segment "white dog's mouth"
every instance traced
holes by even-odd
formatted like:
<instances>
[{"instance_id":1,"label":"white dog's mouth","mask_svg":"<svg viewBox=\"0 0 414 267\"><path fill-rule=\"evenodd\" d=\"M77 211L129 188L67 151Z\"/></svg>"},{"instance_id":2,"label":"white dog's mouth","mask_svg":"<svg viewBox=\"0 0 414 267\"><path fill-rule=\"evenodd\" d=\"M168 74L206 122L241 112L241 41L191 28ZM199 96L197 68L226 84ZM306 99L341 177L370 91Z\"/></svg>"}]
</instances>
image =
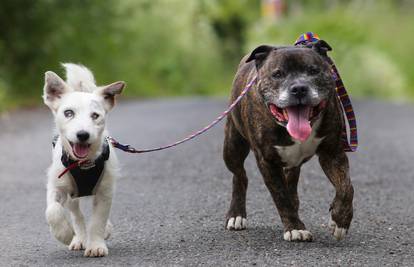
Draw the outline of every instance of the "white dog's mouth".
<instances>
[{"instance_id":1,"label":"white dog's mouth","mask_svg":"<svg viewBox=\"0 0 414 267\"><path fill-rule=\"evenodd\" d=\"M70 142L70 144L72 148L73 153L78 159L82 159L86 158L89 154L90 148L91 145L86 143L74 143Z\"/></svg>"},{"instance_id":2,"label":"white dog's mouth","mask_svg":"<svg viewBox=\"0 0 414 267\"><path fill-rule=\"evenodd\" d=\"M285 108L281 108L271 103L268 107L272 115L280 122L285 125L289 133L293 138L301 141L305 141L310 135L312 130L311 126L311 122L320 115L322 111L326 106L326 101L322 101L317 105L313 107L305 105L290 106Z\"/></svg>"}]
</instances>

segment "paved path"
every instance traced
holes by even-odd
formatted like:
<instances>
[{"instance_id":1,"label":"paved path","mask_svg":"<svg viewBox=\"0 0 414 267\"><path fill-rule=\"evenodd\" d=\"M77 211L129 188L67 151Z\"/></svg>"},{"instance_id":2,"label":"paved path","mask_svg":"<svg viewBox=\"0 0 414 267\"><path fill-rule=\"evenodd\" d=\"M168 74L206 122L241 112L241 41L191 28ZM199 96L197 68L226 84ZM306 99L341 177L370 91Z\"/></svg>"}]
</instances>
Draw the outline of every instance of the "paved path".
<instances>
[{"instance_id":1,"label":"paved path","mask_svg":"<svg viewBox=\"0 0 414 267\"><path fill-rule=\"evenodd\" d=\"M224 231L224 217L230 201L231 177L221 158L223 135L223 124L196 140L168 151L136 156L118 153L123 166L123 178L119 180L112 215L115 231L108 243L110 254L107 258L94 259L84 258L80 252L71 252L51 238L44 218L45 202L45 171L50 161L52 116L45 108L16 112L0 118L0 266L124 266L129 265L152 266L181 265L185 266L204 265L216 266L265 265L276 266L289 265L300 266L365 265L369 266L390 265L414 266L414 108L407 105L388 104L377 102L355 102L359 120L361 145L358 153L350 155L352 177L355 189L355 216L347 239L341 242L334 241L327 230L328 210L334 191L314 159L304 166L300 183L301 217L314 235L315 241L311 243L291 243L283 241L280 220L251 156L246 163L250 179L247 203L249 230L241 232ZM115 108L109 123L112 134L122 141L133 143L140 147L149 147L172 141L206 124L227 106L223 100L189 98L185 99L133 102L124 102Z\"/></svg>"}]
</instances>

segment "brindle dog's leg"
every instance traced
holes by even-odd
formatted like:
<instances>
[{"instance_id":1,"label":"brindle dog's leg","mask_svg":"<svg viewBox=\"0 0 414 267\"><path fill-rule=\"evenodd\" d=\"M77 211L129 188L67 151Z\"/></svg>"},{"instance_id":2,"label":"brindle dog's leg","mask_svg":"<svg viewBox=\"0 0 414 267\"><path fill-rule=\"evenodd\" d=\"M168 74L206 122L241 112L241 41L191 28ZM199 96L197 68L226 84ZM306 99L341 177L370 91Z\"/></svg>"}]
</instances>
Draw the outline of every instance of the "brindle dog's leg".
<instances>
[{"instance_id":1,"label":"brindle dog's leg","mask_svg":"<svg viewBox=\"0 0 414 267\"><path fill-rule=\"evenodd\" d=\"M289 173L289 178L294 180L288 183L284 173L283 168L275 164L273 160L270 161L261 156L256 153L256 157L258 165L264 179L264 181L275 203L284 226L284 239L288 241L312 241L312 234L306 230L305 226L299 217L298 210L299 202L297 196L297 180L299 176L299 171L297 170Z\"/></svg>"},{"instance_id":2,"label":"brindle dog's leg","mask_svg":"<svg viewBox=\"0 0 414 267\"><path fill-rule=\"evenodd\" d=\"M332 233L337 240L340 240L344 238L349 228L353 215L353 195L354 191L349 174L349 166L348 159L345 152L341 151L334 153L330 152L330 153L322 151L319 155L319 161L322 168L326 175L333 185L335 187L336 193L335 197L330 207L331 215L331 219L329 224Z\"/></svg>"},{"instance_id":3,"label":"brindle dog's leg","mask_svg":"<svg viewBox=\"0 0 414 267\"><path fill-rule=\"evenodd\" d=\"M297 212L298 212L299 206L299 200L297 192L297 187L299 179L300 173L300 167L293 167L295 168L285 169L284 172L287 186L288 194L290 197L293 205L293 209Z\"/></svg>"},{"instance_id":4,"label":"brindle dog's leg","mask_svg":"<svg viewBox=\"0 0 414 267\"><path fill-rule=\"evenodd\" d=\"M241 230L245 229L247 225L246 214L246 192L248 184L248 179L244 167L244 162L250 150L249 146L245 139L240 134L235 127L230 117L229 117L226 124L224 145L223 152L223 156L226 166L233 174L233 185L232 198L229 210L226 217L226 228L229 230Z\"/></svg>"}]
</instances>

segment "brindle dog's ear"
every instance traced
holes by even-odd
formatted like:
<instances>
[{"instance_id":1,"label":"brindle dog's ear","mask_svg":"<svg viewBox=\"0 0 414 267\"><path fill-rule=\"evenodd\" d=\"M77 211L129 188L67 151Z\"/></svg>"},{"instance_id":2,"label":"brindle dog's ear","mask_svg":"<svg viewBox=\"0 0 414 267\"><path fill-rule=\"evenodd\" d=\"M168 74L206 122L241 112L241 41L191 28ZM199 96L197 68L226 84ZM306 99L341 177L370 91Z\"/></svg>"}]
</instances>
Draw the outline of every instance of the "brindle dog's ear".
<instances>
[{"instance_id":1,"label":"brindle dog's ear","mask_svg":"<svg viewBox=\"0 0 414 267\"><path fill-rule=\"evenodd\" d=\"M327 56L327 52L332 50L331 46L326 42L323 40L319 40L313 44L312 49L319 54L323 56Z\"/></svg>"},{"instance_id":2,"label":"brindle dog's ear","mask_svg":"<svg viewBox=\"0 0 414 267\"><path fill-rule=\"evenodd\" d=\"M263 62L267 57L271 51L276 49L276 47L267 45L263 45L259 46L253 50L248 58L247 57L246 63L251 61L255 59L256 67L259 68Z\"/></svg>"}]
</instances>

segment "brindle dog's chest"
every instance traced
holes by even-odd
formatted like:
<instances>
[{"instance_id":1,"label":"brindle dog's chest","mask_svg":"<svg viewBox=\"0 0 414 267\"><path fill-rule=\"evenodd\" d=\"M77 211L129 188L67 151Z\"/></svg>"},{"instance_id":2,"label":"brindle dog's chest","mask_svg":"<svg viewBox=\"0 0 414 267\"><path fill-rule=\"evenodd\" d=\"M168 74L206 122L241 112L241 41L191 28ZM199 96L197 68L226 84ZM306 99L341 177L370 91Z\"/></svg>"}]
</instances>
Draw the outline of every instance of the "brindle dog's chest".
<instances>
[{"instance_id":1,"label":"brindle dog's chest","mask_svg":"<svg viewBox=\"0 0 414 267\"><path fill-rule=\"evenodd\" d=\"M296 167L303 163L304 161L308 159L314 155L319 145L325 137L320 138L316 137L317 128L319 127L320 121L316 121L318 122L314 124L312 132L308 139L302 143L298 141L294 141L294 144L289 146L274 146L278 153L280 157L282 162L286 164L285 168L291 168Z\"/></svg>"}]
</instances>

